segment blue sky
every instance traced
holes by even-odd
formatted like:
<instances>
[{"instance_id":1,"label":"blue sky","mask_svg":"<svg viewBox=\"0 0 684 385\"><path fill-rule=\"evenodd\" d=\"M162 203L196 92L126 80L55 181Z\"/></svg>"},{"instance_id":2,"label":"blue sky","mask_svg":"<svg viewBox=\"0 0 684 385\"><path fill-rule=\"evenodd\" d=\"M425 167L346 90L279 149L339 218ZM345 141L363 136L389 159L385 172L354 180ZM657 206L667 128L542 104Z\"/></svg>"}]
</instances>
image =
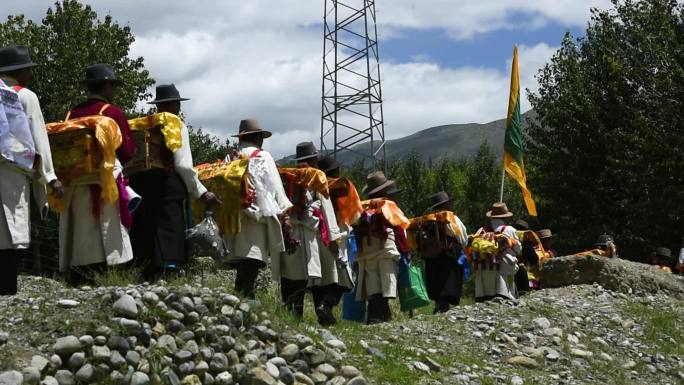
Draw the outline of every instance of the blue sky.
<instances>
[{"instance_id":1,"label":"blue sky","mask_svg":"<svg viewBox=\"0 0 684 385\"><path fill-rule=\"evenodd\" d=\"M584 35L585 28L577 26L570 26L552 22L540 27L532 28L516 28L512 30L497 30L481 34L468 39L458 40L451 38L446 31L440 28L418 29L405 29L401 34L380 42L381 59L396 62L407 62L417 58L432 61L444 67L455 68L466 66L483 67L505 67L512 54L512 47L517 44L532 46L541 43L546 43L551 46L558 46L565 33L569 32L575 37Z\"/></svg>"},{"instance_id":2,"label":"blue sky","mask_svg":"<svg viewBox=\"0 0 684 385\"><path fill-rule=\"evenodd\" d=\"M101 18L108 13L119 23L129 25L136 38L129 55L133 57L143 56L145 65L158 84L175 83L182 95L191 98L182 108L189 122L224 137L235 132L241 118L254 117L275 134L266 147L277 156L291 154L299 141L316 140L320 135L323 0L230 0L197 2L180 0L79 0L91 5ZM506 116L513 44L519 44L521 87L534 91L538 88L534 76L554 53L566 31L583 36L592 7L610 8L610 0L377 0L386 138L402 137L436 125L473 122L486 123ZM10 14L22 14L39 21L55 0L1 0L0 19ZM522 109L529 109L529 102L523 96Z\"/></svg>"}]
</instances>

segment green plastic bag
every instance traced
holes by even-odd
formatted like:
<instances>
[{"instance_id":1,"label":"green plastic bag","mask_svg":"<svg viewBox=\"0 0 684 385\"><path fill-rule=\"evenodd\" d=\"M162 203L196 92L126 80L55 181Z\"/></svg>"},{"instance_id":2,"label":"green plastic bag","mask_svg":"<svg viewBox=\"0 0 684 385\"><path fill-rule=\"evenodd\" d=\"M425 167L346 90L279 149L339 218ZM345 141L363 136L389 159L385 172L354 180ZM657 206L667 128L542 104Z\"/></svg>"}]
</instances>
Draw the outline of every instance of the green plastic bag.
<instances>
[{"instance_id":1,"label":"green plastic bag","mask_svg":"<svg viewBox=\"0 0 684 385\"><path fill-rule=\"evenodd\" d=\"M408 285L399 283L399 295L401 310L405 312L430 305L431 302L428 296L421 268L417 266L413 266L407 263L400 265L400 269L406 269L399 274L405 273L408 278Z\"/></svg>"}]
</instances>

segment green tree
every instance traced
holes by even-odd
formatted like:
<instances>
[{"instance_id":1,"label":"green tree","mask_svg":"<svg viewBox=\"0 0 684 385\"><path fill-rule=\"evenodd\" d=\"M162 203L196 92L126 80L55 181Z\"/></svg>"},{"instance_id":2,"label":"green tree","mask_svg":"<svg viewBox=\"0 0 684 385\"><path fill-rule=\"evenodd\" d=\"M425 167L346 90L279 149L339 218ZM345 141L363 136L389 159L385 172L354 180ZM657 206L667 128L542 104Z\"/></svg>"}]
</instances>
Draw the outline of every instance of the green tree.
<instances>
[{"instance_id":1,"label":"green tree","mask_svg":"<svg viewBox=\"0 0 684 385\"><path fill-rule=\"evenodd\" d=\"M122 26L115 22L110 14L101 19L89 5L84 5L75 0L64 0L55 2L54 7L48 8L45 18L39 23L28 20L23 15L9 16L6 22L0 24L0 45L15 44L27 45L30 49L32 58L39 66L33 69L33 80L30 88L37 92L47 122L62 120L69 109L86 98L86 91L81 84L86 66L95 63L106 63L111 64L123 84L115 102L131 115L136 113L136 102L144 100L150 96L148 89L154 82L145 68L142 57L129 58L130 47L135 39L129 26Z\"/></svg>"},{"instance_id":2,"label":"green tree","mask_svg":"<svg viewBox=\"0 0 684 385\"><path fill-rule=\"evenodd\" d=\"M684 218L684 134L684 6L675 0L614 0L611 10L594 10L585 38L575 40L568 34L551 60L538 74L539 91L527 94L538 116L528 128L529 142L530 184L540 199L540 216L560 233L566 244L589 245L602 231L614 234L623 256L643 259L652 247L663 244L674 248L678 246L682 235L681 223Z\"/></svg>"},{"instance_id":3,"label":"green tree","mask_svg":"<svg viewBox=\"0 0 684 385\"><path fill-rule=\"evenodd\" d=\"M480 145L475 157L465 165L465 176L464 199L455 203L462 220L463 220L471 232L488 222L485 215L492 203L498 200L501 167L496 165L496 157L492 152L489 143L485 140Z\"/></svg>"},{"instance_id":4,"label":"green tree","mask_svg":"<svg viewBox=\"0 0 684 385\"><path fill-rule=\"evenodd\" d=\"M191 151L193 155L193 161L195 165L205 163L215 162L217 160L224 159L228 153L237 148L235 142L231 143L228 139L223 140L218 137L205 132L201 128L196 128L186 123L189 131Z\"/></svg>"}]
</instances>

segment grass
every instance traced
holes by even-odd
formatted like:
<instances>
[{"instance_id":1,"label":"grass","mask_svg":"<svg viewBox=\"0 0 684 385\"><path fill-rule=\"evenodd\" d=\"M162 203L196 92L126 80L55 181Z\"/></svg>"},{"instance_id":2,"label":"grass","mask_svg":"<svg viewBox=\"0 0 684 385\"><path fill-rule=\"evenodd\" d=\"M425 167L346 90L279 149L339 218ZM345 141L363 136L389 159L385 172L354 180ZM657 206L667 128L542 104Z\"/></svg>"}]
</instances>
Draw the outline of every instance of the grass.
<instances>
[{"instance_id":1,"label":"grass","mask_svg":"<svg viewBox=\"0 0 684 385\"><path fill-rule=\"evenodd\" d=\"M653 354L658 353L668 356L671 355L684 356L684 350L684 318L682 312L677 312L671 309L655 309L651 306L646 305L642 303L627 303L624 308L624 313L637 320L643 328L644 338L643 342L650 346Z\"/></svg>"}]
</instances>

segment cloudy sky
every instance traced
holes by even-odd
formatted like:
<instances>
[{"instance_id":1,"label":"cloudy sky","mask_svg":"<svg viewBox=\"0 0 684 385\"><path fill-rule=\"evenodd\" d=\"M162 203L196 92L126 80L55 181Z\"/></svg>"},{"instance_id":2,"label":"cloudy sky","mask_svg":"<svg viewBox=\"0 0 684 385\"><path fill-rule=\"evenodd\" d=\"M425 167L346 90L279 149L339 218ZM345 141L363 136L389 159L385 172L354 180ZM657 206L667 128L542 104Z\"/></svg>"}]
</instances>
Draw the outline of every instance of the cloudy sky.
<instances>
[{"instance_id":1,"label":"cloudy sky","mask_svg":"<svg viewBox=\"0 0 684 385\"><path fill-rule=\"evenodd\" d=\"M241 118L256 117L275 134L265 146L277 156L291 154L297 142L318 139L320 127L322 56L322 17L324 0L85 0L102 16L110 12L119 23L130 25L136 37L130 56L143 56L147 67L158 84L174 82L184 96L193 99L183 104L187 120L220 136L234 133ZM519 45L521 86L536 90L535 72L552 56L566 30L582 36L592 7L607 8L611 2L605 0L376 0L380 46L386 136L390 138L401 137L432 126L454 123L486 122L502 118L506 115L512 46ZM29 18L39 20L54 0L2 0L1 16L24 13ZM530 108L525 99L523 109Z\"/></svg>"}]
</instances>

